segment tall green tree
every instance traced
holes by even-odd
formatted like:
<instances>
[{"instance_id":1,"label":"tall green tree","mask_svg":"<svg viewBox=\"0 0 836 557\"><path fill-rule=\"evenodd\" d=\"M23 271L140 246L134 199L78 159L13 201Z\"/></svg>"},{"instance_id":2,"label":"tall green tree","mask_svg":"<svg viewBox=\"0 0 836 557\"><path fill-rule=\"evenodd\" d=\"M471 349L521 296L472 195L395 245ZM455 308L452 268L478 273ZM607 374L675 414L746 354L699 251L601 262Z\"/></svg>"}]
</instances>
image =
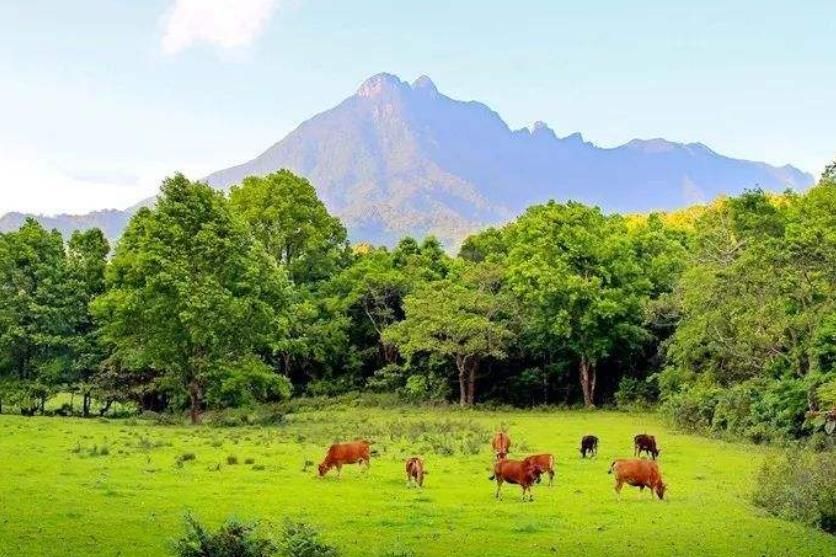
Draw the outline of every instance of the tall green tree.
<instances>
[{"instance_id":1,"label":"tall green tree","mask_svg":"<svg viewBox=\"0 0 836 557\"><path fill-rule=\"evenodd\" d=\"M253 357L270 346L281 332L281 315L287 305L287 276L253 237L247 226L231 209L223 194L200 182L192 182L178 174L163 181L160 198L154 207L140 210L131 221L116 249L107 273L108 291L94 301L93 310L101 323L103 338L115 346L115 356L128 369L156 369L168 389L188 396L191 420L198 422L207 391L215 393L234 376L265 377L254 368L266 365Z\"/></svg>"},{"instance_id":2,"label":"tall green tree","mask_svg":"<svg viewBox=\"0 0 836 557\"><path fill-rule=\"evenodd\" d=\"M66 347L71 330L64 246L61 235L56 231L49 232L33 219L29 219L16 231L0 235L0 374L17 384L22 406L41 409L50 390L68 379L70 363Z\"/></svg>"},{"instance_id":3,"label":"tall green tree","mask_svg":"<svg viewBox=\"0 0 836 557\"><path fill-rule=\"evenodd\" d=\"M404 301L405 319L387 328L382 336L386 341L396 345L404 356L409 359L418 354L425 354L438 359L452 361L455 366L459 388L459 401L461 406L474 405L481 363L490 358L500 361L506 357L506 350L512 335L508 322L507 308L502 306L503 298L496 294L496 275L490 269L463 267L455 278L448 278L420 284Z\"/></svg>"},{"instance_id":4,"label":"tall green tree","mask_svg":"<svg viewBox=\"0 0 836 557\"><path fill-rule=\"evenodd\" d=\"M620 345L638 345L648 335L642 326L643 304L651 288L651 283L643 274L623 218L604 216L600 210L576 203L560 204L551 202L545 205L532 207L508 229L509 253L507 259L510 286L524 302L526 314L525 333L532 349L542 351L558 349L568 352L577 360L579 380L586 407L594 406L598 363Z\"/></svg>"},{"instance_id":5,"label":"tall green tree","mask_svg":"<svg viewBox=\"0 0 836 557\"><path fill-rule=\"evenodd\" d=\"M87 231L77 231L72 234L67 246L67 269L66 278L68 282L71 326L72 330L68 343L72 369L72 382L82 391L82 415L89 415L93 391L95 387L95 378L108 355L107 347L101 339L90 310L90 302L105 292L105 274L109 245L101 230L91 229Z\"/></svg>"},{"instance_id":6,"label":"tall green tree","mask_svg":"<svg viewBox=\"0 0 836 557\"><path fill-rule=\"evenodd\" d=\"M233 187L230 193L231 206L249 225L256 237L278 262L286 266L292 280L298 284L313 282L324 279L335 273L347 262L348 246L345 228L338 218L330 215L311 184L306 180L285 169L262 177L246 177L240 186Z\"/></svg>"}]
</instances>

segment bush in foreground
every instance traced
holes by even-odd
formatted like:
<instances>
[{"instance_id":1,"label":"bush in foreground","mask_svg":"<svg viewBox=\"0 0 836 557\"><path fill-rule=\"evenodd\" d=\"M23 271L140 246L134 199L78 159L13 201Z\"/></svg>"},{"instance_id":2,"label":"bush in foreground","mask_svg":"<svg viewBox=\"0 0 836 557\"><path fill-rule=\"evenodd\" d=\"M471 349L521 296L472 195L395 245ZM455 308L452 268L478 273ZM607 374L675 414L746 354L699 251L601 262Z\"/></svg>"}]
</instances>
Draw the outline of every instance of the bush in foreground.
<instances>
[{"instance_id":1,"label":"bush in foreground","mask_svg":"<svg viewBox=\"0 0 836 557\"><path fill-rule=\"evenodd\" d=\"M210 531L200 524L198 520L191 515L187 515L185 519L186 523L186 534L175 543L174 553L178 557L269 557L274 556L277 548L273 541L267 538L260 537L255 531L255 526L251 524L245 524L233 519L228 520L215 532Z\"/></svg>"},{"instance_id":2,"label":"bush in foreground","mask_svg":"<svg viewBox=\"0 0 836 557\"><path fill-rule=\"evenodd\" d=\"M283 524L282 537L279 546L280 551L279 554L283 557L337 557L338 552L335 548L320 541L318 531L305 523L288 520Z\"/></svg>"},{"instance_id":3,"label":"bush in foreground","mask_svg":"<svg viewBox=\"0 0 836 557\"><path fill-rule=\"evenodd\" d=\"M753 497L754 503L779 517L797 521L820 528L830 533L836 534L836 451L827 451L819 453L805 453L787 452L783 457L776 457L766 460L759 473Z\"/></svg>"}]
</instances>

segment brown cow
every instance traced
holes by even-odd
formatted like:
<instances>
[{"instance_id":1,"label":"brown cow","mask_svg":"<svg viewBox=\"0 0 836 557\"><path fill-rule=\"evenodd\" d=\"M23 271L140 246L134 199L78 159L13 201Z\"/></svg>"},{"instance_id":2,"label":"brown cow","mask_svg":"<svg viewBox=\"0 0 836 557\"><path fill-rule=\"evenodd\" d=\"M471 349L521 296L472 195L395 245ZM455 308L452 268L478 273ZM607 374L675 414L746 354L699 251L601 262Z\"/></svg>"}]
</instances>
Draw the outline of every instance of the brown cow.
<instances>
[{"instance_id":1,"label":"brown cow","mask_svg":"<svg viewBox=\"0 0 836 557\"><path fill-rule=\"evenodd\" d=\"M597 456L598 448L598 438L593 435L587 435L582 438L580 450L582 458L586 458L587 454L591 456Z\"/></svg>"},{"instance_id":2,"label":"brown cow","mask_svg":"<svg viewBox=\"0 0 836 557\"><path fill-rule=\"evenodd\" d=\"M524 462L536 465L540 468L541 473L547 473L549 477L549 486L552 486L555 473L554 463L555 463L553 455L548 453L532 455L525 458L523 462ZM539 484L539 477L538 482Z\"/></svg>"},{"instance_id":3,"label":"brown cow","mask_svg":"<svg viewBox=\"0 0 836 557\"><path fill-rule=\"evenodd\" d=\"M496 498L501 500L501 487L504 482L521 486L522 490L522 500L526 502L526 494L528 494L528 500L533 502L533 496L531 493L531 486L539 480L542 471L538 465L527 461L511 460L503 459L496 462L494 466L494 474L488 478L497 482Z\"/></svg>"},{"instance_id":4,"label":"brown cow","mask_svg":"<svg viewBox=\"0 0 836 557\"><path fill-rule=\"evenodd\" d=\"M503 430L495 434L492 440L492 447L496 455L496 459L499 460L506 458L510 451L511 441L508 435Z\"/></svg>"},{"instance_id":5,"label":"brown cow","mask_svg":"<svg viewBox=\"0 0 836 557\"><path fill-rule=\"evenodd\" d=\"M412 457L406 461L405 465L408 487L414 481L418 487L423 487L423 483L424 477L427 473L424 469L423 461L417 457Z\"/></svg>"},{"instance_id":6,"label":"brown cow","mask_svg":"<svg viewBox=\"0 0 836 557\"><path fill-rule=\"evenodd\" d=\"M645 452L655 460L657 459L661 451L657 446L655 436L646 434L639 434L634 437L634 456L641 456L641 452Z\"/></svg>"},{"instance_id":7,"label":"brown cow","mask_svg":"<svg viewBox=\"0 0 836 557\"><path fill-rule=\"evenodd\" d=\"M362 440L357 441L334 444L330 447L325 458L318 468L320 478L324 476L331 468L336 467L338 472L338 478L340 475L343 464L352 464L357 463L361 465L365 464L367 470L370 465L370 446L373 442Z\"/></svg>"},{"instance_id":8,"label":"brown cow","mask_svg":"<svg viewBox=\"0 0 836 557\"><path fill-rule=\"evenodd\" d=\"M620 495L621 488L625 483L635 487L639 487L642 492L645 487L651 489L651 496L654 490L659 499L663 499L666 490L666 486L662 479L658 465L655 461L651 461L644 459L617 459L612 463L608 473L615 474L616 481L615 488L616 493Z\"/></svg>"}]
</instances>

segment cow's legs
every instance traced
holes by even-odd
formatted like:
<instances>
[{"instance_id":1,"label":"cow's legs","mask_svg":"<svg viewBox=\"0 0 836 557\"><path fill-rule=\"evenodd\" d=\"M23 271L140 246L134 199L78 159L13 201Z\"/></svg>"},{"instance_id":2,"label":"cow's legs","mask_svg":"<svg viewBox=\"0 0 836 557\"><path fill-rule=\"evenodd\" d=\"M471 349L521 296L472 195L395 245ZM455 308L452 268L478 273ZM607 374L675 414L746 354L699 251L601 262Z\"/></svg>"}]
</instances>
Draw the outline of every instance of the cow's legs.
<instances>
[{"instance_id":1,"label":"cow's legs","mask_svg":"<svg viewBox=\"0 0 836 557\"><path fill-rule=\"evenodd\" d=\"M555 474L556 473L552 470L550 470L548 471L549 479L549 485L550 487L553 486L553 482Z\"/></svg>"},{"instance_id":2,"label":"cow's legs","mask_svg":"<svg viewBox=\"0 0 836 557\"><path fill-rule=\"evenodd\" d=\"M501 491L502 481L498 476L497 479L497 486L495 495L495 499L500 500L502 499Z\"/></svg>"},{"instance_id":3,"label":"cow's legs","mask_svg":"<svg viewBox=\"0 0 836 557\"><path fill-rule=\"evenodd\" d=\"M617 479L614 488L617 494L620 497L622 486L623 488L623 480L619 479Z\"/></svg>"},{"instance_id":4,"label":"cow's legs","mask_svg":"<svg viewBox=\"0 0 836 557\"><path fill-rule=\"evenodd\" d=\"M338 463L337 466L337 477L340 478L341 476L341 474L342 464Z\"/></svg>"}]
</instances>

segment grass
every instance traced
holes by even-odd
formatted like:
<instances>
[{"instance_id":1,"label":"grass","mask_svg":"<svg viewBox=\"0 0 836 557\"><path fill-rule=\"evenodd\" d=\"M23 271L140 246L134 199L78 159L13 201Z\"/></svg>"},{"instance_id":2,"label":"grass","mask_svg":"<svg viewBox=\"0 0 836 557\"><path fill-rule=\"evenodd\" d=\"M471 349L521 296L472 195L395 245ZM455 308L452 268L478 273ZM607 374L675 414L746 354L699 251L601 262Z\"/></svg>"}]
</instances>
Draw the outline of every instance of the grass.
<instances>
[{"instance_id":1,"label":"grass","mask_svg":"<svg viewBox=\"0 0 836 557\"><path fill-rule=\"evenodd\" d=\"M172 540L182 534L184 514L188 511L213 528L231 515L279 532L285 517L315 525L346 556L414 555L420 556L466 556L549 555L836 555L836 537L767 515L748 503L754 475L768 449L677 434L665 429L653 415L598 411L512 412L359 409L308 411L289 415L278 427L169 427L137 421L0 416L0 556L149 556L169 554ZM494 501L494 484L487 479L491 462L489 434L502 424L507 427L513 441L512 458L524 451L554 452L557 462L556 487L535 486L535 503L521 503L519 487L505 485L505 500ZM633 434L646 431L656 434L663 450L660 462L670 495L664 503L626 487L619 501L606 470L613 458L631 455ZM351 466L344 469L341 478L316 479L316 466L331 440L373 437L377 454L368 473ZM429 473L424 489L407 489L402 460L415 454L423 456ZM601 440L598 459L580 460L578 445L582 434L596 433ZM238 453L258 464L229 466L228 456Z\"/></svg>"}]
</instances>

